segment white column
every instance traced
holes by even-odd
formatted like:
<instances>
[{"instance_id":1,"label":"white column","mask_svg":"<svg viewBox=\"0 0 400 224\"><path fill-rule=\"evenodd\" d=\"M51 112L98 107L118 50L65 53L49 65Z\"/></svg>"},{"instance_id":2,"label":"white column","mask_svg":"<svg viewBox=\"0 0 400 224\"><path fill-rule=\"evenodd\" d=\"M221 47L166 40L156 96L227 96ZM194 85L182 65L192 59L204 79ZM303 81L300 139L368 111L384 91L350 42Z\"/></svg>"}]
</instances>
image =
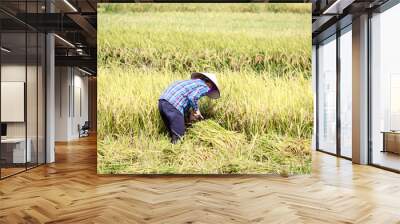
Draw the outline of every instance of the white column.
<instances>
[{"instance_id":1,"label":"white column","mask_svg":"<svg viewBox=\"0 0 400 224\"><path fill-rule=\"evenodd\" d=\"M46 71L47 76L46 77L46 85L47 89L46 96L47 103L46 114L47 115L46 120L46 142L47 146L46 151L46 163L51 163L55 161L55 147L54 143L55 127L55 55L54 50L55 46L54 35L52 34L47 34L46 39L47 50L46 55L47 64Z\"/></svg>"},{"instance_id":2,"label":"white column","mask_svg":"<svg viewBox=\"0 0 400 224\"><path fill-rule=\"evenodd\" d=\"M72 78L71 67L61 66L55 67L55 78L56 82L55 95L55 141L67 141L71 140L70 134L71 116L71 110L70 106L71 100L71 80Z\"/></svg>"},{"instance_id":3,"label":"white column","mask_svg":"<svg viewBox=\"0 0 400 224\"><path fill-rule=\"evenodd\" d=\"M314 102L313 106L314 110L313 109L314 117L313 115L314 120L313 125L312 144L311 146L313 150L316 150L316 117L317 119L316 109L317 105L316 104L317 98L316 100L317 92L317 87L316 78L317 80L316 73L316 63L317 65L316 56L316 46L314 45L312 45L312 85Z\"/></svg>"},{"instance_id":4,"label":"white column","mask_svg":"<svg viewBox=\"0 0 400 224\"><path fill-rule=\"evenodd\" d=\"M55 43L54 34L50 33L46 35L46 95L46 163L51 163L55 161L55 146L54 142L55 128ZM46 1L46 12L54 12L54 6L51 1Z\"/></svg>"},{"instance_id":5,"label":"white column","mask_svg":"<svg viewBox=\"0 0 400 224\"><path fill-rule=\"evenodd\" d=\"M352 93L353 97L352 102L352 159L354 163L361 164L368 164L368 15L362 15L354 19L353 18L352 31L352 53L353 51L352 60L353 65L352 70L353 75L352 82Z\"/></svg>"}]
</instances>

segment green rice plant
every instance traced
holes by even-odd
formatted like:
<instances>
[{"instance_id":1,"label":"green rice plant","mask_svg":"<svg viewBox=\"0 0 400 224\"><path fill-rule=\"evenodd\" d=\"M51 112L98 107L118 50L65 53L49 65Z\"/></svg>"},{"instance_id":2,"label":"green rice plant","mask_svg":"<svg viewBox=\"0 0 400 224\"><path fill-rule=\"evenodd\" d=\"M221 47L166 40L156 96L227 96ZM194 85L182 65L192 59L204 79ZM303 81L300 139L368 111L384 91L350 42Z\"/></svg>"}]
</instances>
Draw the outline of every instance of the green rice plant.
<instances>
[{"instance_id":1,"label":"green rice plant","mask_svg":"<svg viewBox=\"0 0 400 224\"><path fill-rule=\"evenodd\" d=\"M296 77L300 75L309 77L311 73L311 40L310 17L309 13L289 13L282 10L263 13L232 13L228 11L195 13L191 12L149 12L127 13L123 11L112 13L99 14L98 47L98 60L104 67L112 64L157 70L167 70L180 73L191 71L221 71L225 70L246 72L250 70L260 73L267 73L277 76ZM288 8L283 6L273 6L283 9ZM208 7L207 3L198 7Z\"/></svg>"},{"instance_id":2,"label":"green rice plant","mask_svg":"<svg viewBox=\"0 0 400 224\"><path fill-rule=\"evenodd\" d=\"M216 6L207 4L153 5L119 6L111 4L101 4L98 19L98 166L98 173L222 173L272 173L287 175L309 173L311 158L310 149L313 121L311 81L311 35L309 6L257 4L227 5ZM194 124L188 128L185 137L176 145L171 144L157 107L158 99L164 89L174 81L188 79L192 71L207 71L216 73L221 87L221 98L217 100L202 98L199 103L200 109L206 120Z\"/></svg>"},{"instance_id":3,"label":"green rice plant","mask_svg":"<svg viewBox=\"0 0 400 224\"><path fill-rule=\"evenodd\" d=\"M302 78L272 78L258 74L226 72L227 73L216 73L221 83L221 98L215 101L204 98L200 101L200 109L206 118L213 118L228 129L243 132L249 137L255 134L263 134L271 132L297 137L310 138L312 130L312 94L309 80ZM118 135L127 134L134 135L143 132L150 135L156 135L164 130L157 106L158 98L168 85L177 80L188 79L190 74L184 74L180 75L167 71L160 73L156 71L146 71L114 67L105 69L99 68L98 89L98 98L99 136L107 135Z\"/></svg>"}]
</instances>

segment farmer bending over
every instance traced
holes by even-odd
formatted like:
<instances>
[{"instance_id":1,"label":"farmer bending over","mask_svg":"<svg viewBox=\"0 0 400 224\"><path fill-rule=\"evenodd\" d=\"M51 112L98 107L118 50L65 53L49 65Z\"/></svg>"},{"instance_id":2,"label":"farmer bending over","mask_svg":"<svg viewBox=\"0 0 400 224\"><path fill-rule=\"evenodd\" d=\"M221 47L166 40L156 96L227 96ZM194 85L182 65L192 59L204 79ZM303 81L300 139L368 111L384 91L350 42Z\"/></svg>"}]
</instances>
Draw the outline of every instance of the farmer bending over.
<instances>
[{"instance_id":1,"label":"farmer bending over","mask_svg":"<svg viewBox=\"0 0 400 224\"><path fill-rule=\"evenodd\" d=\"M191 73L191 80L177 81L168 87L159 98L159 109L162 119L166 126L171 138L171 142L175 144L185 133L185 121L184 117L191 107L193 115L196 119L202 118L198 105L198 100L202 97L206 95L211 98L216 99L220 97L220 94L216 77L214 74L208 73Z\"/></svg>"}]
</instances>

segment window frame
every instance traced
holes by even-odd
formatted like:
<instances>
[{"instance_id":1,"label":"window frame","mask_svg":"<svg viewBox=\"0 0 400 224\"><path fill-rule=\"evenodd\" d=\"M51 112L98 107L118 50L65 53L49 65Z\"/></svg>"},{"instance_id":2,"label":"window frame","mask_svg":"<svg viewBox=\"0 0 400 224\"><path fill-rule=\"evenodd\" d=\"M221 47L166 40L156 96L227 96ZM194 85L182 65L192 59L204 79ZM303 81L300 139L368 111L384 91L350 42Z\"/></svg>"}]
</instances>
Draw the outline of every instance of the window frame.
<instances>
[{"instance_id":1,"label":"window frame","mask_svg":"<svg viewBox=\"0 0 400 224\"><path fill-rule=\"evenodd\" d=\"M348 32L352 32L352 29L349 29L350 26L352 26L352 21L339 29L334 33L321 40L320 39L316 45L315 43L315 49L316 67L315 72L316 80L315 84L316 94L316 128L315 135L316 147L316 151L322 152L327 154L346 159L351 161L353 158L342 155L341 150L341 130L340 105L341 101L340 96L341 73L340 54L340 40L341 36ZM319 106L321 102L319 102L319 90L320 78L319 71L320 59L318 51L320 44L327 41L336 41L336 62L335 60L336 66L336 104L336 149L335 153L330 152L320 148L319 139ZM343 19L344 20L348 20L348 17ZM331 37L335 36L335 38ZM332 38L332 40L328 39ZM336 26L336 24L333 25Z\"/></svg>"}]
</instances>

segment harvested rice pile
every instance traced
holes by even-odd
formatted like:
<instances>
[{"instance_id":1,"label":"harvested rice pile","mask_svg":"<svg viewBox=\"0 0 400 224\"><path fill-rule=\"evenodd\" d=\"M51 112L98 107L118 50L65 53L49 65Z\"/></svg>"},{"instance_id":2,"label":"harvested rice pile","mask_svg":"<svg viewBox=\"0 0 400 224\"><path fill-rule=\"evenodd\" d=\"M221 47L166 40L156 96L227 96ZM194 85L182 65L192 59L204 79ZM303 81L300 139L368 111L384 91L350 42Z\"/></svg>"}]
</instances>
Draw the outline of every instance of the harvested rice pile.
<instances>
[{"instance_id":1,"label":"harvested rice pile","mask_svg":"<svg viewBox=\"0 0 400 224\"><path fill-rule=\"evenodd\" d=\"M249 139L242 133L227 130L211 119L192 124L184 138L176 145L171 144L166 136L162 138L150 138L144 135L140 135L135 138L121 136L116 139L107 138L100 143L99 159L110 162L100 164L102 170L107 170L111 173L200 173L218 173L222 174L245 173L274 173L284 175L289 175L299 173L306 173L310 171L307 165L311 161L310 153L307 149L310 142L299 138L285 137L274 135L253 136ZM105 158L114 158L111 162Z\"/></svg>"},{"instance_id":2,"label":"harvested rice pile","mask_svg":"<svg viewBox=\"0 0 400 224\"><path fill-rule=\"evenodd\" d=\"M193 127L189 129L187 136L186 135L185 139L199 140L201 144L208 146L213 147L218 150L222 150L227 149L241 145L246 141L244 134L239 133L232 131L227 130L220 126L219 124L212 120L204 120L193 124Z\"/></svg>"},{"instance_id":3,"label":"harvested rice pile","mask_svg":"<svg viewBox=\"0 0 400 224\"><path fill-rule=\"evenodd\" d=\"M277 173L285 175L290 173L293 168L303 165L297 158L306 158L310 156L310 151L305 149L304 145L311 142L287 137L283 138L276 135L254 136L247 140L245 134L227 130L221 126L216 122L212 120L206 120L194 124L188 133L184 141L189 139L207 147L213 147L215 154L209 156L215 158L222 154L227 157L222 158L224 165L218 168L219 173L235 173L240 171L240 169L254 170L253 173L277 171Z\"/></svg>"}]
</instances>

